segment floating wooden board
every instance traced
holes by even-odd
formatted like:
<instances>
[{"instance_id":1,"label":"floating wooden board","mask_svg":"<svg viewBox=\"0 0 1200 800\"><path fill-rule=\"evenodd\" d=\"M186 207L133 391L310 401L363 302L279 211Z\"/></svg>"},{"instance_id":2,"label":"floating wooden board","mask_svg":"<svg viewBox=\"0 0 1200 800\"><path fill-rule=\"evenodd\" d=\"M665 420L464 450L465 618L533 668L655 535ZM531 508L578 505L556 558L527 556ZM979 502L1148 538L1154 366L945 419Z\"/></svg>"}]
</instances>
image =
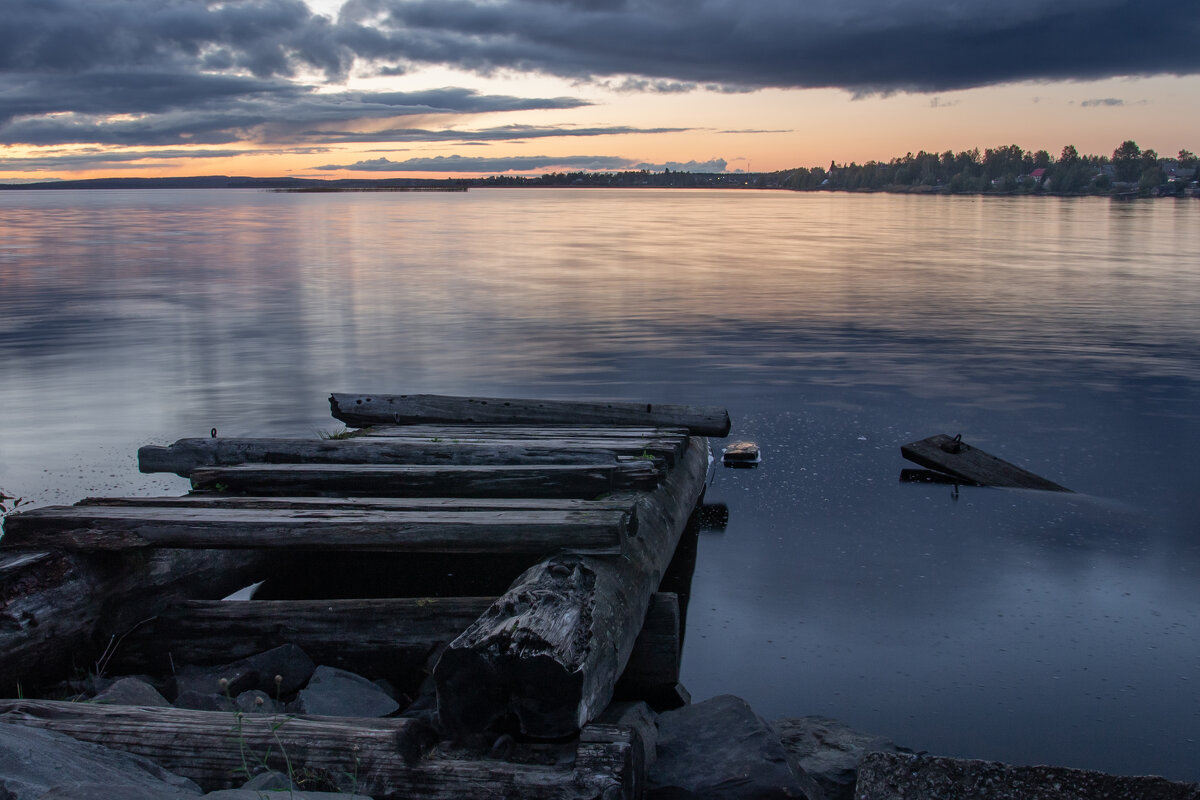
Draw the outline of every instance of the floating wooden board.
<instances>
[{"instance_id":1,"label":"floating wooden board","mask_svg":"<svg viewBox=\"0 0 1200 800\"><path fill-rule=\"evenodd\" d=\"M576 800L602 797L617 800L638 797L644 767L639 736L629 727L591 724L576 741L561 745L565 756L552 765L519 763L492 758L455 758L432 748L432 730L422 721L403 718L374 719L256 714L234 715L222 712L33 700L0 700L0 721L60 732L76 739L147 757L176 774L192 779L206 791L236 787L245 781L243 770L247 758L285 773L290 770L355 776L357 792L382 800L419 797L435 800L479 800L483 798L518 797L528 800Z\"/></svg>"},{"instance_id":2,"label":"floating wooden board","mask_svg":"<svg viewBox=\"0 0 1200 800\"><path fill-rule=\"evenodd\" d=\"M78 551L104 551L143 548L178 548L267 549L414 552L478 552L546 554L562 550L593 552L620 552L628 515L619 510L567 511L406 511L299 509L264 509L116 506L39 507L10 517L6 522L5 546L33 548L59 548Z\"/></svg>"},{"instance_id":3,"label":"floating wooden board","mask_svg":"<svg viewBox=\"0 0 1200 800\"><path fill-rule=\"evenodd\" d=\"M199 489L226 489L245 493L298 495L332 493L362 496L403 496L511 497L518 496L590 498L612 491L628 489L653 489L663 474L651 461L635 459L607 465L472 465L449 467L401 465L250 465L196 469L191 477L193 487Z\"/></svg>"},{"instance_id":4,"label":"floating wooden board","mask_svg":"<svg viewBox=\"0 0 1200 800\"><path fill-rule=\"evenodd\" d=\"M662 457L671 463L682 448L684 439L620 439L614 438L456 440L438 438L371 436L337 440L250 438L196 438L179 440L167 447L145 446L138 450L139 467L142 472L173 472L186 477L197 467L260 463L281 464L405 464L422 465L567 464L612 464L619 455Z\"/></svg>"},{"instance_id":5,"label":"floating wooden board","mask_svg":"<svg viewBox=\"0 0 1200 800\"><path fill-rule=\"evenodd\" d=\"M976 485L1066 492L1070 490L989 454L948 435L940 434L900 447L903 457L926 468L937 471Z\"/></svg>"},{"instance_id":6,"label":"floating wooden board","mask_svg":"<svg viewBox=\"0 0 1200 800\"><path fill-rule=\"evenodd\" d=\"M669 404L638 403L623 401L575 401L458 397L435 395L362 395L335 393L330 396L332 416L349 425L357 427L381 424L467 423L540 425L547 424L685 427L694 435L723 437L729 433L731 424L728 412L724 408Z\"/></svg>"}]
</instances>

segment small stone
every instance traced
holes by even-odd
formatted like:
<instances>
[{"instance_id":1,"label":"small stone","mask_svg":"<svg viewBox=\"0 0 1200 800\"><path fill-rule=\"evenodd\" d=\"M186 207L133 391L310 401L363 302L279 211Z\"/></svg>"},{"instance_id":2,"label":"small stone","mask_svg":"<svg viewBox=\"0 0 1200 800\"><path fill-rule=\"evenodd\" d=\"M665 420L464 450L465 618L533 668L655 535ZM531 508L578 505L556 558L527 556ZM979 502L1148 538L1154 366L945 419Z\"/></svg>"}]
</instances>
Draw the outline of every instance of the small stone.
<instances>
[{"instance_id":1,"label":"small stone","mask_svg":"<svg viewBox=\"0 0 1200 800\"><path fill-rule=\"evenodd\" d=\"M808 716L797 718L785 718L776 720L772 723L790 757L821 786L829 800L853 800L854 790L859 760L868 752L909 752L888 739L856 731L836 720L820 716Z\"/></svg>"},{"instance_id":2,"label":"small stone","mask_svg":"<svg viewBox=\"0 0 1200 800\"><path fill-rule=\"evenodd\" d=\"M124 677L113 682L93 699L94 703L157 707L167 707L172 704L146 681L133 677Z\"/></svg>"}]
</instances>

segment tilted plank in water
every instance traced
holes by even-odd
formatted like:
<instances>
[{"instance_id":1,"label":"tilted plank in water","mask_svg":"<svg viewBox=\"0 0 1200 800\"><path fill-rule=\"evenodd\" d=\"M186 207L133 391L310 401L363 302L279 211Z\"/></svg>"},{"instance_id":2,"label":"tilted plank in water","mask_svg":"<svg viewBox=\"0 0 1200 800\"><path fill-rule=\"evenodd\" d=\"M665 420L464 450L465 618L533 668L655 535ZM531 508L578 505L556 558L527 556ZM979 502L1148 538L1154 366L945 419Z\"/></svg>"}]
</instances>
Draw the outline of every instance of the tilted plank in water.
<instances>
[{"instance_id":1,"label":"tilted plank in water","mask_svg":"<svg viewBox=\"0 0 1200 800\"><path fill-rule=\"evenodd\" d=\"M1070 490L962 442L961 438L940 434L900 447L903 457L920 465L981 486L1031 489L1066 492Z\"/></svg>"}]
</instances>

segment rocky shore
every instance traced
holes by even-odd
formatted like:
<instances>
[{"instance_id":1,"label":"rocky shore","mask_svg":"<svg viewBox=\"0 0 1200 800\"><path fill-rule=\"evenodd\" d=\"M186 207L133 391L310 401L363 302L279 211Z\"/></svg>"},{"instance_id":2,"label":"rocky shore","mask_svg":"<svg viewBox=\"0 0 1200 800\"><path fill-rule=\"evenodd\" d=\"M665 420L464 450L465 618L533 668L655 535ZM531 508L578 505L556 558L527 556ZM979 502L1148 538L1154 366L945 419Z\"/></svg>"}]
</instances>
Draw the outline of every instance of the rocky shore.
<instances>
[{"instance_id":1,"label":"rocky shore","mask_svg":"<svg viewBox=\"0 0 1200 800\"><path fill-rule=\"evenodd\" d=\"M1172 782L1157 777L1122 777L1059 767L1026 767L915 754L884 738L858 732L830 718L815 716L765 721L741 698L724 695L657 714L642 702L613 704L600 721L635 726L641 737L647 769L645 796L654 800L766 800L785 797L812 800L890 800L894 798L1020 800L1200 800L1200 785ZM424 721L436 732L436 703L431 679L410 697L384 682L313 662L298 646L285 645L224 666L184 666L166 680L149 676L93 677L59 686L60 695L81 702L194 709L229 713L230 735L235 736L245 715L273 715L285 723L288 714L358 717L402 716ZM47 730L0 722L0 797L4 800L173 800L202 797L231 800L271 797L368 799L358 791L355 775L308 771L299 765L285 772L268 768L266 754L247 752L238 788L206 792L194 782L166 770L147 759ZM471 758L508 758L524 745L506 733L463 742L437 744Z\"/></svg>"}]
</instances>

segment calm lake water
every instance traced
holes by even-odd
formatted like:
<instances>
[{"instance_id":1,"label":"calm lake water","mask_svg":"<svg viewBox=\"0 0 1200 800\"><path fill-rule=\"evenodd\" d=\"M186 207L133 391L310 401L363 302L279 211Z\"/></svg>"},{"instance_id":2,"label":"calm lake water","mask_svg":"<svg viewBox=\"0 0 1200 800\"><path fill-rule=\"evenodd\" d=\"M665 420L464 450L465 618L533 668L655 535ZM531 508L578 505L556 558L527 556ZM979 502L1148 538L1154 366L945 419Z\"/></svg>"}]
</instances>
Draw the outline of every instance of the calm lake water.
<instances>
[{"instance_id":1,"label":"calm lake water","mask_svg":"<svg viewBox=\"0 0 1200 800\"><path fill-rule=\"evenodd\" d=\"M241 191L0 191L0 487L43 504L74 502L85 495L182 493L182 479L137 474L135 448L188 436L310 433L336 430L325 399L333 391L626 398L725 405L737 436L761 443L765 462L756 470L717 470L707 498L731 509L727 528L701 534L685 647L684 680L696 700L727 692L744 696L765 717L823 714L933 753L1200 780L1200 202L865 196L724 191L474 190L465 194L281 194ZM899 483L900 444L944 431L1078 491L1071 495Z\"/></svg>"}]
</instances>

